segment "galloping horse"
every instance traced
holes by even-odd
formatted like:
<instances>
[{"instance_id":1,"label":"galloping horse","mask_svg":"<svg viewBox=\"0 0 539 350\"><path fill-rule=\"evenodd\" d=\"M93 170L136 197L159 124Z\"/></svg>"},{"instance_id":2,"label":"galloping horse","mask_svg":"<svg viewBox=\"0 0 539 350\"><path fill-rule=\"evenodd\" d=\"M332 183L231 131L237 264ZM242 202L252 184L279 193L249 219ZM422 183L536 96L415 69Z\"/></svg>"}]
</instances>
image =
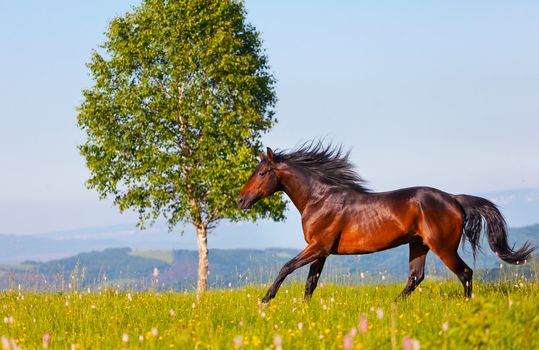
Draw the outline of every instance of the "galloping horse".
<instances>
[{"instance_id":1,"label":"galloping horse","mask_svg":"<svg viewBox=\"0 0 539 350\"><path fill-rule=\"evenodd\" d=\"M480 236L484 225L490 247L499 258L511 264L525 263L534 249L527 241L523 247L515 251L508 245L506 223L498 208L491 202L483 198L467 195L454 195L429 187L414 187L379 193L372 192L365 187L364 182L354 171L348 159L349 152L343 153L340 147L324 146L320 143L310 142L289 153L267 149L267 154L259 153L260 162L240 193L237 202L240 209L248 209L259 200L280 191L285 192L301 214L303 231L307 247L291 260L284 265L262 301L267 302L274 297L287 275L307 264L311 264L305 288L305 299L309 299L315 289L328 255L367 254L399 246L403 244L409 244L409 277L401 296L409 295L423 280L426 255L431 249L459 279L464 287L464 297L470 297L472 292L472 271L460 257L457 252L461 238L471 243L474 259L479 246Z\"/></svg>"}]
</instances>

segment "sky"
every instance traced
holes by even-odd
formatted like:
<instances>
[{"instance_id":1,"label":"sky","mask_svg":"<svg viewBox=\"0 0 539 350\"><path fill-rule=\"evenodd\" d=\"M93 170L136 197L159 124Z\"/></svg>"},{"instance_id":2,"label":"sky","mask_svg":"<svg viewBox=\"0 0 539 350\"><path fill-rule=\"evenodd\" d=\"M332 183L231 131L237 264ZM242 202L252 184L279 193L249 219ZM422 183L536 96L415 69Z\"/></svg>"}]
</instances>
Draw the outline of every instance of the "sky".
<instances>
[{"instance_id":1,"label":"sky","mask_svg":"<svg viewBox=\"0 0 539 350\"><path fill-rule=\"evenodd\" d=\"M277 80L277 124L263 139L267 146L287 149L313 138L325 138L352 150L351 157L359 172L376 191L418 185L433 186L449 192L478 193L523 188L539 188L539 3L535 1L321 1L247 0L248 18L261 33L272 70ZM81 102L81 90L92 84L86 67L91 51L103 42L108 22L140 1L25 1L0 2L0 198L0 233L29 234L83 227L133 223L137 218L132 214L119 214L109 201L100 201L97 194L83 186L89 175L76 147L84 141L84 134L76 127L76 106Z\"/></svg>"}]
</instances>

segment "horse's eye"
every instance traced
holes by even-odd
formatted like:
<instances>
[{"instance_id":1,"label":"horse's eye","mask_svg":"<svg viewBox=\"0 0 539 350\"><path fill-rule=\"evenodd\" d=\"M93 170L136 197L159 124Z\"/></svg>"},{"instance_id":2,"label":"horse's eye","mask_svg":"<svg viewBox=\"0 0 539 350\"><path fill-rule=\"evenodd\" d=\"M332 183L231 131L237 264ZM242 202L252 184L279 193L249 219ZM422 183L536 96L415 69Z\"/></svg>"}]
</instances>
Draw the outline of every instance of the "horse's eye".
<instances>
[{"instance_id":1,"label":"horse's eye","mask_svg":"<svg viewBox=\"0 0 539 350\"><path fill-rule=\"evenodd\" d=\"M264 172L260 172L259 175L263 177L264 176L266 175L266 171L262 171Z\"/></svg>"}]
</instances>

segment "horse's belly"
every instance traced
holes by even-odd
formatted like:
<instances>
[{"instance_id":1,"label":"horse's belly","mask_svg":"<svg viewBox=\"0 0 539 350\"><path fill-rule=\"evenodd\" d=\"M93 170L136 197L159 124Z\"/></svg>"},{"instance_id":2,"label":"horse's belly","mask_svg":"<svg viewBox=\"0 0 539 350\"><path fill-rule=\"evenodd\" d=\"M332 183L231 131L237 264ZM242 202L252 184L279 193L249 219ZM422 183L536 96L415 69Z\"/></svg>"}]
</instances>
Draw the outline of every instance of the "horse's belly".
<instances>
[{"instance_id":1,"label":"horse's belly","mask_svg":"<svg viewBox=\"0 0 539 350\"><path fill-rule=\"evenodd\" d=\"M407 243L413 234L405 231L400 228L388 226L375 230L370 230L362 228L343 230L341 234L334 254L364 254L371 253L395 247Z\"/></svg>"}]
</instances>

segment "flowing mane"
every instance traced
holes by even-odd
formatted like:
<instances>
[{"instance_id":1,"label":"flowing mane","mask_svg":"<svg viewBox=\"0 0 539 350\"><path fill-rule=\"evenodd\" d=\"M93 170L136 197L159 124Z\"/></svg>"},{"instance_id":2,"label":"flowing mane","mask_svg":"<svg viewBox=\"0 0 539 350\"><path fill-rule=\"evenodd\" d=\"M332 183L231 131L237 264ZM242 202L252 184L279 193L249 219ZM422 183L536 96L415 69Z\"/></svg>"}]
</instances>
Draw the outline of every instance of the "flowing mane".
<instances>
[{"instance_id":1,"label":"flowing mane","mask_svg":"<svg viewBox=\"0 0 539 350\"><path fill-rule=\"evenodd\" d=\"M365 186L366 181L359 176L354 170L354 166L348 159L350 151L343 152L341 146L334 146L331 144L324 146L322 142L307 141L294 150L288 153L277 149L274 154L274 161L279 162L287 162L296 166L317 177L323 182L336 187L367 193L371 191Z\"/></svg>"}]
</instances>

